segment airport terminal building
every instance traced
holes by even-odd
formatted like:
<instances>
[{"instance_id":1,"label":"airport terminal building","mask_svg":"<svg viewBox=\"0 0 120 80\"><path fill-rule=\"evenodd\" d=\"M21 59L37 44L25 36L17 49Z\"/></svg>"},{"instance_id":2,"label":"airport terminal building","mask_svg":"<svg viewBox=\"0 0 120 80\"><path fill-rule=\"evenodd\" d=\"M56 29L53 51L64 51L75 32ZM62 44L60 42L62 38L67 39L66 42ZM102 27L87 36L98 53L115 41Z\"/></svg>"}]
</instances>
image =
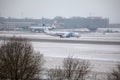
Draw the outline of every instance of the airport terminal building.
<instances>
[{"instance_id":1,"label":"airport terminal building","mask_svg":"<svg viewBox=\"0 0 120 80\"><path fill-rule=\"evenodd\" d=\"M42 25L40 24L51 24L55 21L57 21L57 28L68 29L87 28L90 30L94 30L93 31L97 29L98 28L105 28L109 27L109 18L93 17L86 17L88 18L80 17L64 18L60 17L56 17L53 19L30 19L26 18L22 19L12 18L8 18L0 17L0 30L13 30L19 28L26 29L31 26L37 26L35 25L40 26Z\"/></svg>"}]
</instances>

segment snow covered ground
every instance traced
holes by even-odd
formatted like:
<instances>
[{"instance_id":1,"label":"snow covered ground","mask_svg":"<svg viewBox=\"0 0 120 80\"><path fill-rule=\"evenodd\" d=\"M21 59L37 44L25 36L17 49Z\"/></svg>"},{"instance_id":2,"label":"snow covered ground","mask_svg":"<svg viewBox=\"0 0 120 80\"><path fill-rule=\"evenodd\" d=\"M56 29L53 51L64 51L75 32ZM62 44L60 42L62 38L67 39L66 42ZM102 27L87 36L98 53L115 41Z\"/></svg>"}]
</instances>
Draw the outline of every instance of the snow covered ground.
<instances>
[{"instance_id":1,"label":"snow covered ground","mask_svg":"<svg viewBox=\"0 0 120 80\"><path fill-rule=\"evenodd\" d=\"M93 71L100 72L109 72L114 68L116 63L119 62L120 62L120 45L115 45L93 44L86 44L68 43L61 43L43 42L35 42L33 41L32 43L34 48L36 51L40 51L45 57L47 63L45 65L46 68L53 68L57 66L58 65L62 65L62 62L63 58L64 58L70 55L70 56L74 56L75 58L86 59L91 61L91 62L94 66ZM84 34L81 34L81 37L79 39L75 38L66 38L64 39L71 40L92 40L99 41L97 40L104 41L116 41L120 42L120 33L105 33L107 34L99 33L88 33ZM55 37L53 36L47 35L40 33L27 33L9 32L10 33L4 32L0 32L0 36L2 37L7 36L5 37L16 36L20 36L29 38L33 38L38 39L38 38L53 39L60 39L59 37Z\"/></svg>"},{"instance_id":2,"label":"snow covered ground","mask_svg":"<svg viewBox=\"0 0 120 80\"><path fill-rule=\"evenodd\" d=\"M116 61L120 61L120 45L100 45L96 44L98 45L92 44L94 45L90 44L77 44L61 43L57 43L41 42L32 42L33 46L37 52L38 51L39 51L46 56L51 57L67 57L68 55L72 55L77 58L89 59L98 60Z\"/></svg>"},{"instance_id":3,"label":"snow covered ground","mask_svg":"<svg viewBox=\"0 0 120 80\"><path fill-rule=\"evenodd\" d=\"M93 71L102 72L107 72L111 71L112 68L115 67L115 64L120 61L120 45L100 45L96 44L98 45L92 44L76 44L60 43L51 43L47 42L49 43L39 42L32 42L33 46L36 51L40 51L45 56L47 61L46 67L56 67L56 65L62 64L62 62L63 58L64 58L70 55L70 56L74 56L75 58L86 59L91 61L95 68L94 67Z\"/></svg>"}]
</instances>

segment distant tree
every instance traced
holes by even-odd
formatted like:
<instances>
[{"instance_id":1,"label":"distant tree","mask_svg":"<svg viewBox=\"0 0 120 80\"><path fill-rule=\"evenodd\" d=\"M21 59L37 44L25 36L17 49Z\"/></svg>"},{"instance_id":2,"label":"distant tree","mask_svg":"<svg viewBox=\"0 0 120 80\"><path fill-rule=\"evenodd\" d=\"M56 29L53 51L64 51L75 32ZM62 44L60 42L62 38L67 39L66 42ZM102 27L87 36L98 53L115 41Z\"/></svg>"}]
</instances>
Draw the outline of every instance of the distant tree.
<instances>
[{"instance_id":1,"label":"distant tree","mask_svg":"<svg viewBox=\"0 0 120 80\"><path fill-rule=\"evenodd\" d=\"M118 66L109 74L108 75L108 80L120 80L120 63L116 65Z\"/></svg>"},{"instance_id":2,"label":"distant tree","mask_svg":"<svg viewBox=\"0 0 120 80\"><path fill-rule=\"evenodd\" d=\"M89 61L85 60L76 59L71 57L67 57L69 58L65 58L63 62L63 68L65 72L64 71L65 75L65 79L68 80L85 80L86 76L87 73L90 72L92 66L91 65Z\"/></svg>"},{"instance_id":3,"label":"distant tree","mask_svg":"<svg viewBox=\"0 0 120 80\"><path fill-rule=\"evenodd\" d=\"M91 65L89 61L77 59L76 58L68 57L69 58L65 58L63 61L63 64L61 69L60 67L56 69L50 69L48 72L48 76L50 79L48 80L85 80L86 78L86 74L87 76L88 72L90 72L92 66Z\"/></svg>"},{"instance_id":4,"label":"distant tree","mask_svg":"<svg viewBox=\"0 0 120 80\"><path fill-rule=\"evenodd\" d=\"M51 69L47 71L47 74L48 80L64 80L64 73L62 69L61 68L57 68L55 69Z\"/></svg>"},{"instance_id":5,"label":"distant tree","mask_svg":"<svg viewBox=\"0 0 120 80\"><path fill-rule=\"evenodd\" d=\"M44 60L43 55L38 52L37 53L35 52L34 51L32 46L28 39L24 38L11 37L9 40L3 40L5 41L1 44L0 49L0 79L3 80L33 80L40 79L41 76L40 75L43 69Z\"/></svg>"}]
</instances>

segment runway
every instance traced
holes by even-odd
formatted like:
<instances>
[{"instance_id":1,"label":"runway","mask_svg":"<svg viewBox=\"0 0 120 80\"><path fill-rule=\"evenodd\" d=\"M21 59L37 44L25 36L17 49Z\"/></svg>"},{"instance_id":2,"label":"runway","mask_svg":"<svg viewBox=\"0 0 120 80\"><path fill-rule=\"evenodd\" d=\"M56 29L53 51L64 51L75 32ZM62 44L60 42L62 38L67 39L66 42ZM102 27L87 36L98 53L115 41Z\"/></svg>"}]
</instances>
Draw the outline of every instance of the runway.
<instances>
[{"instance_id":1,"label":"runway","mask_svg":"<svg viewBox=\"0 0 120 80\"><path fill-rule=\"evenodd\" d=\"M99 40L86 40L78 39L74 39L60 38L32 38L32 36L27 38L31 41L38 42L46 42L59 43L69 43L82 44L94 44L107 45L120 45L120 41L113 41ZM10 38L12 36L0 36L0 40L5 40L6 38L6 40Z\"/></svg>"},{"instance_id":2,"label":"runway","mask_svg":"<svg viewBox=\"0 0 120 80\"><path fill-rule=\"evenodd\" d=\"M120 45L120 33L105 33L107 34L99 33L87 33L81 34L81 37L79 38L74 37L68 38L61 38L57 36L53 36L47 35L43 33L38 33L24 32L20 32L10 31L12 32L8 31L10 32L5 31L1 31L3 32L0 32L0 40L7 39L10 37L14 36L19 37L23 37L27 38L31 41L38 42L45 42L60 43L67 43L82 44L93 44L108 45Z\"/></svg>"}]
</instances>

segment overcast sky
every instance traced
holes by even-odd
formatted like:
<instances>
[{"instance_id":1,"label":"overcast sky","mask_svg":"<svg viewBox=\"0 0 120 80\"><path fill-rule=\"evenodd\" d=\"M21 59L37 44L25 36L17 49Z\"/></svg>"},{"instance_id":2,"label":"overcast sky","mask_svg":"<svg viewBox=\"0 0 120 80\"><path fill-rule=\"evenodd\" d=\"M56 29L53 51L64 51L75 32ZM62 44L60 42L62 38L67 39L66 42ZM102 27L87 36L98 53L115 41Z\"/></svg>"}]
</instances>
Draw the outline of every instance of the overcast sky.
<instances>
[{"instance_id":1,"label":"overcast sky","mask_svg":"<svg viewBox=\"0 0 120 80\"><path fill-rule=\"evenodd\" d=\"M106 17L110 19L110 23L120 23L120 0L0 0L0 16L7 17L22 18L26 17L31 18L35 18L39 19L43 17L46 18L54 18L56 16L60 16L68 18L71 17L75 16L84 17L93 16L97 16L105 18Z\"/></svg>"}]
</instances>

